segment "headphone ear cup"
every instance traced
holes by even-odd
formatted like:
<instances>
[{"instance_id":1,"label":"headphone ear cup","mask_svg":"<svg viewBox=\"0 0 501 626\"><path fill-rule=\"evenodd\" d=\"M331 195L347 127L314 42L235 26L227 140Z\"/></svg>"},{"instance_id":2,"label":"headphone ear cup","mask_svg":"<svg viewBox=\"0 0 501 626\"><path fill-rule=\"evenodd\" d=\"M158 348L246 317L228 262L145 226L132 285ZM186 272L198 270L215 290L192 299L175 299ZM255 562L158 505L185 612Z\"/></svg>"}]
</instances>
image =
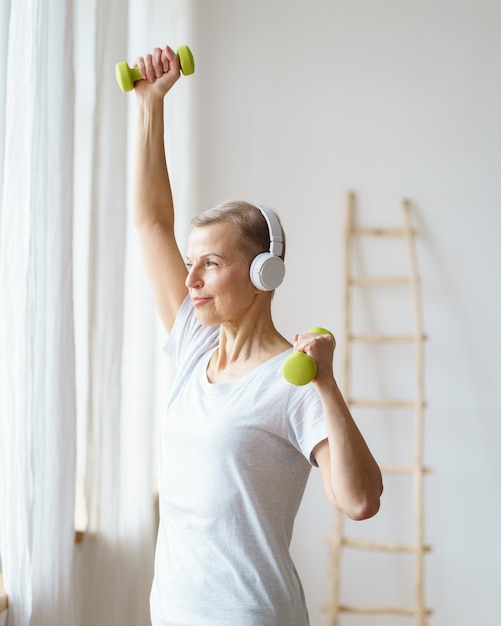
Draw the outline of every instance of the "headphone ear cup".
<instances>
[{"instance_id":1,"label":"headphone ear cup","mask_svg":"<svg viewBox=\"0 0 501 626\"><path fill-rule=\"evenodd\" d=\"M255 287L264 291L271 291L277 288L282 282L285 275L285 264L281 258L269 252L263 252L253 259L250 269L250 278Z\"/></svg>"}]
</instances>

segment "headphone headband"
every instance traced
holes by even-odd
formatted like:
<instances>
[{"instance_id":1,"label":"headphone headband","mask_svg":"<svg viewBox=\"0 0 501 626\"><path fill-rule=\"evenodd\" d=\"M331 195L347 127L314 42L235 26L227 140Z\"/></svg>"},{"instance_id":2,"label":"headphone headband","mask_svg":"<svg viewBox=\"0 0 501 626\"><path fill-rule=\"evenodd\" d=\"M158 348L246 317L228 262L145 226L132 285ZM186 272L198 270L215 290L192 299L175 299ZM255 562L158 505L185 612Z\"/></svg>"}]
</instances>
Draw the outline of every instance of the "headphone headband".
<instances>
[{"instance_id":1,"label":"headphone headband","mask_svg":"<svg viewBox=\"0 0 501 626\"><path fill-rule=\"evenodd\" d=\"M257 209L259 209L265 219L266 220L269 232L270 245L269 252L274 255L280 257L283 251L283 232L278 219L275 213L269 209L260 205L255 205Z\"/></svg>"}]
</instances>

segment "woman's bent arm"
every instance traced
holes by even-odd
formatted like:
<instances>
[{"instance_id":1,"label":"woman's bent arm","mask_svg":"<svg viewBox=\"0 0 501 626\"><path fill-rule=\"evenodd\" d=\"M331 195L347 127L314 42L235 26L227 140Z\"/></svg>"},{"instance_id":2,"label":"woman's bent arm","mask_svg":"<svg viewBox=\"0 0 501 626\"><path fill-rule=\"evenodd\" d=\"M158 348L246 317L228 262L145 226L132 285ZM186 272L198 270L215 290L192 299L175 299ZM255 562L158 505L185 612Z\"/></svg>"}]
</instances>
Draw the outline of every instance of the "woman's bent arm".
<instances>
[{"instance_id":1,"label":"woman's bent arm","mask_svg":"<svg viewBox=\"0 0 501 626\"><path fill-rule=\"evenodd\" d=\"M295 348L305 352L314 358L317 364L317 374L313 382L322 404L328 438L318 444L312 452L320 468L326 493L333 505L351 518L357 520L367 519L378 512L380 505L380 499L383 489L381 471L351 415L334 378L333 369L333 339L331 335L320 335L305 333L296 337Z\"/></svg>"}]
</instances>

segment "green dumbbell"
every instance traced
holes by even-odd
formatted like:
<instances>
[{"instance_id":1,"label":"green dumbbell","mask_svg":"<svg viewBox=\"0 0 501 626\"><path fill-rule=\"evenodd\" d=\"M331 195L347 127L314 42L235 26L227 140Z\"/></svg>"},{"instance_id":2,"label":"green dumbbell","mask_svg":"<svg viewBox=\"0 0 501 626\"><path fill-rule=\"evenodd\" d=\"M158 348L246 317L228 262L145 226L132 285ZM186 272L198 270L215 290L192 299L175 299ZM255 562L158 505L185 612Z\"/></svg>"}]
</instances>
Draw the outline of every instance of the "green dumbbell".
<instances>
[{"instance_id":1,"label":"green dumbbell","mask_svg":"<svg viewBox=\"0 0 501 626\"><path fill-rule=\"evenodd\" d=\"M317 365L314 359L305 353L297 350L286 358L282 366L282 371L285 379L292 384L299 386L305 385L313 380L317 373ZM329 334L333 336L335 348L335 340L333 334L328 330L320 327L316 327L309 330L308 333L321 334Z\"/></svg>"},{"instance_id":2,"label":"green dumbbell","mask_svg":"<svg viewBox=\"0 0 501 626\"><path fill-rule=\"evenodd\" d=\"M134 87L134 83L143 79L137 67L130 68L126 62L121 62L116 65L116 78L119 85L123 92L131 91ZM179 59L181 72L185 75L189 75L194 73L194 59L191 51L188 46L179 46L176 52Z\"/></svg>"}]
</instances>

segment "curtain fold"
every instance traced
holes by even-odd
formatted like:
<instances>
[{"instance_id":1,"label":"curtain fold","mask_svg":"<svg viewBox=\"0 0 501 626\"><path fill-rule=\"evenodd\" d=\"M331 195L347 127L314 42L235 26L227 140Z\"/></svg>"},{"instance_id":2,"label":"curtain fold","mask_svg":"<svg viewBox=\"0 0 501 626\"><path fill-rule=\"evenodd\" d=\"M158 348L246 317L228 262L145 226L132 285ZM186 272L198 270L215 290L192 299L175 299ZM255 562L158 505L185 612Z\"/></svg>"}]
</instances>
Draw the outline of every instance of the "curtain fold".
<instances>
[{"instance_id":1,"label":"curtain fold","mask_svg":"<svg viewBox=\"0 0 501 626\"><path fill-rule=\"evenodd\" d=\"M126 60L131 64L136 57L166 43L175 46L190 42L193 12L192 1L166 0L99 0L96 4L94 49L91 54L95 59L95 105L93 119L93 153L91 174L88 335L88 384L86 493L89 521L88 532L78 556L81 599L79 603L82 626L150 626L149 602L156 537L156 511L153 488L156 475L156 434L159 417L163 412L172 369L162 360L161 349L164 339L146 282L138 248L137 236L131 225L129 201L129 173L134 164L135 97L120 91L113 76L116 62ZM189 205L194 196L195 177L188 164L193 155L193 81L186 77L169 106L171 114L166 123L170 149L174 149L173 169L176 180L178 223L182 241L186 237L189 221Z\"/></svg>"},{"instance_id":2,"label":"curtain fold","mask_svg":"<svg viewBox=\"0 0 501 626\"><path fill-rule=\"evenodd\" d=\"M94 52L95 62L95 103L92 134L93 154L90 175L91 196L89 238L88 357L88 385L86 489L88 516L88 531L78 558L81 599L79 604L82 626L145 626L149 624L149 594L151 585L155 536L153 486L152 445L154 360L151 329L155 327L152 307L136 274L140 263L132 259L127 245L128 233L128 155L127 127L128 105L133 95L122 93L116 83L114 71L116 62L127 59L128 25L128 3L121 0L102 0L96 3Z\"/></svg>"},{"instance_id":3,"label":"curtain fold","mask_svg":"<svg viewBox=\"0 0 501 626\"><path fill-rule=\"evenodd\" d=\"M9 32L10 10L11 0L3 0L0 6L0 58L7 59L8 44L9 38ZM4 147L5 131L5 117L6 95L6 89L7 81L3 79L0 83L0 200L2 196L3 182Z\"/></svg>"},{"instance_id":4,"label":"curtain fold","mask_svg":"<svg viewBox=\"0 0 501 626\"><path fill-rule=\"evenodd\" d=\"M74 91L72 47L72 2L68 0L29 0L11 5L6 68L3 190L0 211L0 281L2 296L0 323L0 500L2 504L0 522L0 548L6 588L9 596L8 626L74 624L73 572L75 453L75 402L72 291L72 226Z\"/></svg>"}]
</instances>

